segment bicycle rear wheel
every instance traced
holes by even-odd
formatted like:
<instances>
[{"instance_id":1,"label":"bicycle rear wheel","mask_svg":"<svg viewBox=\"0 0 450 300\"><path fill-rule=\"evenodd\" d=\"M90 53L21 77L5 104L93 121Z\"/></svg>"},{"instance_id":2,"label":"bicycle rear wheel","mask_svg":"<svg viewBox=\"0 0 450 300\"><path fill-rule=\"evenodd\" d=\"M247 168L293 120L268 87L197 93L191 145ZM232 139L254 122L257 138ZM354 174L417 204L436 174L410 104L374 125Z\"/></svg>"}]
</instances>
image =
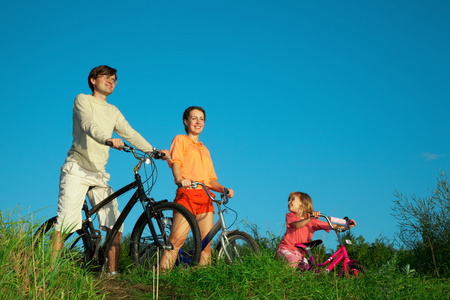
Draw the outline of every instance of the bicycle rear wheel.
<instances>
[{"instance_id":1,"label":"bicycle rear wheel","mask_svg":"<svg viewBox=\"0 0 450 300\"><path fill-rule=\"evenodd\" d=\"M226 262L229 263L243 262L247 256L254 255L259 255L260 253L259 247L255 240L248 234L244 232L238 231L232 231L227 234L228 245L224 248L221 242L217 245L218 257L220 259L224 258Z\"/></svg>"},{"instance_id":2,"label":"bicycle rear wheel","mask_svg":"<svg viewBox=\"0 0 450 300\"><path fill-rule=\"evenodd\" d=\"M148 223L146 212L141 215L133 229L130 241L130 252L133 262L146 268L149 268L156 265L164 251L163 247L170 247L169 238L173 232L181 233L182 229L184 236L187 236L182 248L183 253L178 255L175 264L177 266L195 264L199 263L201 251L201 237L199 228L197 222L192 214L183 206L179 204L171 202L158 202L153 207L157 216L151 217L151 224ZM173 218L174 214L178 214L178 221L177 228L174 227ZM150 228L154 229L157 241L162 247L157 247L157 243L152 234ZM159 226L158 220L162 226L161 230Z\"/></svg>"},{"instance_id":3,"label":"bicycle rear wheel","mask_svg":"<svg viewBox=\"0 0 450 300\"><path fill-rule=\"evenodd\" d=\"M64 236L64 246L62 250L62 257L73 260L80 263L80 265L84 265L91 260L93 255L90 250L90 243L86 233L81 229L72 233L66 234L62 231L60 235ZM52 252L52 239L55 231L54 226L56 222L56 216L44 222L36 231L34 235L35 246L41 246L45 248Z\"/></svg>"}]
</instances>

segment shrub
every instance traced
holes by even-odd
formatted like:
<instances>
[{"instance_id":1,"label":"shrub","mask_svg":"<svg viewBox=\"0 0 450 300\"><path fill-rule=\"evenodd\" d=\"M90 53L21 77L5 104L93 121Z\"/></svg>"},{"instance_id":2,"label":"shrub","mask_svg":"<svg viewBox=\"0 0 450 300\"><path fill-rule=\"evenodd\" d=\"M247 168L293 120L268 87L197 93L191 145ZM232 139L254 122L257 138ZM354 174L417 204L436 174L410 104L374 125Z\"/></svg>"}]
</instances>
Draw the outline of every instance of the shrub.
<instances>
[{"instance_id":1,"label":"shrub","mask_svg":"<svg viewBox=\"0 0 450 300\"><path fill-rule=\"evenodd\" d=\"M428 197L418 197L414 195L410 197L405 196L397 192L395 194L396 200L394 200L393 215L399 222L398 226L399 230L396 235L408 250L412 250L412 259L411 264L420 273L427 274L431 274L437 277L450 275L450 192L449 179L444 171L438 178L436 187Z\"/></svg>"}]
</instances>

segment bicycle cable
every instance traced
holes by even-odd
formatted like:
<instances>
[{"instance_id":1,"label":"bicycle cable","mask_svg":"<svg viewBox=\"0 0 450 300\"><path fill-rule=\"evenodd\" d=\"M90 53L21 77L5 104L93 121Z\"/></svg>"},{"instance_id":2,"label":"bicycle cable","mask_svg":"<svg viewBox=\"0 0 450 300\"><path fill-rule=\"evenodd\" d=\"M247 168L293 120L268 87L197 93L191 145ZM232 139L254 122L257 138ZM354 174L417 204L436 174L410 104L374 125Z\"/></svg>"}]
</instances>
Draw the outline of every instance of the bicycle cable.
<instances>
[{"instance_id":1,"label":"bicycle cable","mask_svg":"<svg viewBox=\"0 0 450 300\"><path fill-rule=\"evenodd\" d=\"M144 167L144 171L146 179L143 183L147 185L147 187L146 194L149 195L153 188L156 182L158 177L158 173L156 165L153 159L150 156L150 162L151 160L150 167L150 171L151 169L150 176L147 172L147 168L145 164Z\"/></svg>"},{"instance_id":2,"label":"bicycle cable","mask_svg":"<svg viewBox=\"0 0 450 300\"><path fill-rule=\"evenodd\" d=\"M231 225L227 226L227 230L231 228L236 222L238 218L238 213L236 211L224 204L223 203L224 207L225 207L230 210L234 212L235 214L235 218Z\"/></svg>"}]
</instances>

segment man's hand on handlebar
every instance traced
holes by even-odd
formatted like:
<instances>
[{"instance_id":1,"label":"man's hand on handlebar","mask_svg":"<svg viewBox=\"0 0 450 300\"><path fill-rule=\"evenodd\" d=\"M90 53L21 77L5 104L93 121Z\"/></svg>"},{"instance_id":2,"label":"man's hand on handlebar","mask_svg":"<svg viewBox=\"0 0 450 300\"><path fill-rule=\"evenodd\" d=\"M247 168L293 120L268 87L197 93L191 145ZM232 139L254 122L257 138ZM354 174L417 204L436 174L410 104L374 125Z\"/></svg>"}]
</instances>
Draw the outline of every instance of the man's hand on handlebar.
<instances>
[{"instance_id":1,"label":"man's hand on handlebar","mask_svg":"<svg viewBox=\"0 0 450 300\"><path fill-rule=\"evenodd\" d=\"M120 150L122 150L123 149L118 148L124 146L124 142L119 138L110 138L105 141L105 145L107 145L113 148Z\"/></svg>"}]
</instances>

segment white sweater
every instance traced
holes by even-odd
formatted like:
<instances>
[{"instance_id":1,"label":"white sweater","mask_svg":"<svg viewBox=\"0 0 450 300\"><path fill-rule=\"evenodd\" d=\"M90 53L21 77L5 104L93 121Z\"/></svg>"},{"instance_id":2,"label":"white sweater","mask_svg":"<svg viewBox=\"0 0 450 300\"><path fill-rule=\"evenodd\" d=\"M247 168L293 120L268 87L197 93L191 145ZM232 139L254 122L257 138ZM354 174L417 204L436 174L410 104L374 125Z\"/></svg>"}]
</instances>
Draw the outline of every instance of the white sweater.
<instances>
[{"instance_id":1,"label":"white sweater","mask_svg":"<svg viewBox=\"0 0 450 300\"><path fill-rule=\"evenodd\" d=\"M105 141L112 137L112 133L114 132L137 148L145 152L151 152L153 148L140 134L131 127L119 110L115 106L108 103L91 95L79 94L75 99L73 109L73 141L72 146L67 155L66 162L75 162L85 169L93 172L98 171L105 173L105 166L108 160L110 147L105 145Z\"/></svg>"}]
</instances>

